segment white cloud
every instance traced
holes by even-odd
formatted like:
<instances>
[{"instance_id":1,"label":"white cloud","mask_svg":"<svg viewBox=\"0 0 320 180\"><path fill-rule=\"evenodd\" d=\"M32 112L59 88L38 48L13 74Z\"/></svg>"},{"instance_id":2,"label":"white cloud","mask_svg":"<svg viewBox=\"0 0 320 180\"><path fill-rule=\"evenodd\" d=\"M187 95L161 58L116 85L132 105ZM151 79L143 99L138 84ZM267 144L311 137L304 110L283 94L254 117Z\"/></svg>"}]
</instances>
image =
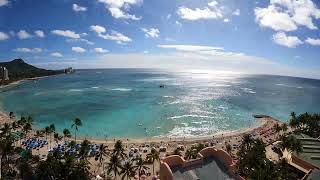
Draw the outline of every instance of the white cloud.
<instances>
[{"instance_id":1,"label":"white cloud","mask_svg":"<svg viewBox=\"0 0 320 180\"><path fill-rule=\"evenodd\" d=\"M0 32L0 41L9 39L11 37L9 35L3 32Z\"/></svg>"},{"instance_id":2,"label":"white cloud","mask_svg":"<svg viewBox=\"0 0 320 180\"><path fill-rule=\"evenodd\" d=\"M107 32L105 31L107 30L103 27L98 25L94 25L90 26L90 29L95 32L99 34Z\"/></svg>"},{"instance_id":3,"label":"white cloud","mask_svg":"<svg viewBox=\"0 0 320 180\"><path fill-rule=\"evenodd\" d=\"M150 38L158 38L160 33L159 29L155 28L151 28L149 29L145 28L141 28L141 30L145 33L145 37Z\"/></svg>"},{"instance_id":4,"label":"white cloud","mask_svg":"<svg viewBox=\"0 0 320 180\"><path fill-rule=\"evenodd\" d=\"M7 0L0 0L0 7L3 6L10 4L9 3L9 1Z\"/></svg>"},{"instance_id":5,"label":"white cloud","mask_svg":"<svg viewBox=\"0 0 320 180\"><path fill-rule=\"evenodd\" d=\"M129 14L123 11L120 8L112 7L110 8L109 9L109 10L112 16L118 19L127 19L136 20L140 20L141 18L142 17L137 17L134 15Z\"/></svg>"},{"instance_id":6,"label":"white cloud","mask_svg":"<svg viewBox=\"0 0 320 180\"><path fill-rule=\"evenodd\" d=\"M216 1L211 1L213 2L209 2L208 5L208 6L213 7L217 6L218 4L218 2Z\"/></svg>"},{"instance_id":7,"label":"white cloud","mask_svg":"<svg viewBox=\"0 0 320 180\"><path fill-rule=\"evenodd\" d=\"M232 15L239 16L240 14L240 9L236 9L232 14Z\"/></svg>"},{"instance_id":8,"label":"white cloud","mask_svg":"<svg viewBox=\"0 0 320 180\"><path fill-rule=\"evenodd\" d=\"M274 42L280 45L285 46L289 48L294 48L304 43L297 37L295 36L288 36L283 32L279 32L275 34L274 34L272 38Z\"/></svg>"},{"instance_id":9,"label":"white cloud","mask_svg":"<svg viewBox=\"0 0 320 180\"><path fill-rule=\"evenodd\" d=\"M87 7L80 6L76 4L73 4L72 8L75 12L86 11L87 11Z\"/></svg>"},{"instance_id":10,"label":"white cloud","mask_svg":"<svg viewBox=\"0 0 320 180\"><path fill-rule=\"evenodd\" d=\"M54 30L50 32L53 33L53 34L61 36L75 39L79 39L80 37L81 36L73 31L67 30Z\"/></svg>"},{"instance_id":11,"label":"white cloud","mask_svg":"<svg viewBox=\"0 0 320 180\"><path fill-rule=\"evenodd\" d=\"M310 38L309 37L304 41L307 43L311 45L318 46L320 46L320 39L316 39Z\"/></svg>"},{"instance_id":12,"label":"white cloud","mask_svg":"<svg viewBox=\"0 0 320 180\"><path fill-rule=\"evenodd\" d=\"M188 45L158 45L159 48L172 49L174 49L180 51L198 51L196 52L205 51L210 51L223 50L223 48L221 47L205 46Z\"/></svg>"},{"instance_id":13,"label":"white cloud","mask_svg":"<svg viewBox=\"0 0 320 180\"><path fill-rule=\"evenodd\" d=\"M190 20L195 21L193 20L206 19L215 19L222 18L222 12L218 11L214 11L210 9L207 7L203 9L196 8L195 10L185 7L180 7L177 12L179 16L183 19Z\"/></svg>"},{"instance_id":14,"label":"white cloud","mask_svg":"<svg viewBox=\"0 0 320 180\"><path fill-rule=\"evenodd\" d=\"M128 37L124 35L123 34L116 31L111 31L111 33L109 34L99 34L98 36L104 39L109 40L115 41L119 44L122 44L127 42L131 42L132 40Z\"/></svg>"},{"instance_id":15,"label":"white cloud","mask_svg":"<svg viewBox=\"0 0 320 180\"><path fill-rule=\"evenodd\" d=\"M123 34L113 30L111 30L111 33L105 33L107 32L105 28L101 26L97 25L95 25L90 27L92 31L96 32L98 36L106 40L110 40L115 41L119 44L124 44L128 42L130 42L133 40L128 37L124 35Z\"/></svg>"},{"instance_id":16,"label":"white cloud","mask_svg":"<svg viewBox=\"0 0 320 180\"><path fill-rule=\"evenodd\" d=\"M223 21L227 23L231 21L227 18L226 17Z\"/></svg>"},{"instance_id":17,"label":"white cloud","mask_svg":"<svg viewBox=\"0 0 320 180\"><path fill-rule=\"evenodd\" d=\"M313 22L313 18L318 19L320 18L320 11L312 1L313 0L270 0L268 7L263 8L259 7L255 8L255 12L256 20L260 26L264 27L268 27L273 29L277 31L292 31L296 30L300 26L304 26L310 29L318 29Z\"/></svg>"},{"instance_id":18,"label":"white cloud","mask_svg":"<svg viewBox=\"0 0 320 180\"><path fill-rule=\"evenodd\" d=\"M94 43L93 42L86 39L81 38L79 39L68 39L65 41L69 43L78 42L83 42L89 45L94 45Z\"/></svg>"},{"instance_id":19,"label":"white cloud","mask_svg":"<svg viewBox=\"0 0 320 180\"><path fill-rule=\"evenodd\" d=\"M24 30L20 30L17 34L19 39L25 39L32 38L32 35L28 33L28 32Z\"/></svg>"},{"instance_id":20,"label":"white cloud","mask_svg":"<svg viewBox=\"0 0 320 180\"><path fill-rule=\"evenodd\" d=\"M109 50L101 48L94 48L94 51L98 53L108 53L109 51Z\"/></svg>"},{"instance_id":21,"label":"white cloud","mask_svg":"<svg viewBox=\"0 0 320 180\"><path fill-rule=\"evenodd\" d=\"M72 51L79 53L83 53L86 52L86 49L79 47L72 47Z\"/></svg>"},{"instance_id":22,"label":"white cloud","mask_svg":"<svg viewBox=\"0 0 320 180\"><path fill-rule=\"evenodd\" d=\"M215 1L213 1L209 3L208 2L208 6L203 8L203 9L198 8L192 9L188 8L183 6L178 8L177 14L183 19L189 20L193 21L203 19L219 19L223 17L223 7L218 6L218 3Z\"/></svg>"},{"instance_id":23,"label":"white cloud","mask_svg":"<svg viewBox=\"0 0 320 180\"><path fill-rule=\"evenodd\" d=\"M24 53L41 53L43 50L40 48L17 48L13 51Z\"/></svg>"},{"instance_id":24,"label":"white cloud","mask_svg":"<svg viewBox=\"0 0 320 180\"><path fill-rule=\"evenodd\" d=\"M56 57L62 57L64 56L60 53L58 52L54 52L50 54L51 56Z\"/></svg>"},{"instance_id":25,"label":"white cloud","mask_svg":"<svg viewBox=\"0 0 320 180\"><path fill-rule=\"evenodd\" d=\"M98 2L104 3L111 14L114 18L121 19L122 19L140 20L141 18L142 17L137 17L134 15L130 14L124 11L128 11L132 5L139 5L143 3L143 0L98 0Z\"/></svg>"},{"instance_id":26,"label":"white cloud","mask_svg":"<svg viewBox=\"0 0 320 180\"><path fill-rule=\"evenodd\" d=\"M44 38L45 36L44 32L40 30L37 30L34 32L37 37Z\"/></svg>"}]
</instances>

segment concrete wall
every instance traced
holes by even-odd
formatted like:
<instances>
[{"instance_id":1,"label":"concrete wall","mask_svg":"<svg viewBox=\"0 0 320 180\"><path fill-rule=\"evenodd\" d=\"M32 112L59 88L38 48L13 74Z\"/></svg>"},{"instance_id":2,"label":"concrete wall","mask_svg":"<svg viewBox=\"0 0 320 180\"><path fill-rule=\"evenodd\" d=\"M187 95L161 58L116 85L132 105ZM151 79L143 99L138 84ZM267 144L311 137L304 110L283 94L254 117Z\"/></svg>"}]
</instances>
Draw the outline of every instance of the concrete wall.
<instances>
[{"instance_id":1,"label":"concrete wall","mask_svg":"<svg viewBox=\"0 0 320 180\"><path fill-rule=\"evenodd\" d=\"M296 164L301 167L308 171L309 171L316 168L315 166L308 162L301 159L293 154L291 154L292 163Z\"/></svg>"},{"instance_id":2,"label":"concrete wall","mask_svg":"<svg viewBox=\"0 0 320 180\"><path fill-rule=\"evenodd\" d=\"M200 151L200 154L202 154L204 158L208 157L212 157L212 156L214 157L223 163L228 167L229 166L233 166L234 164L232 159L230 155L225 151L221 149L218 150L212 147L207 147Z\"/></svg>"},{"instance_id":3,"label":"concrete wall","mask_svg":"<svg viewBox=\"0 0 320 180\"><path fill-rule=\"evenodd\" d=\"M185 163L186 162L183 157L181 157L178 155L172 155L170 156L169 156L162 160L163 162L168 164L170 167L177 166L183 166Z\"/></svg>"},{"instance_id":4,"label":"concrete wall","mask_svg":"<svg viewBox=\"0 0 320 180\"><path fill-rule=\"evenodd\" d=\"M198 158L194 160L187 161L182 157L175 155L169 156L163 159L160 164L160 180L173 180L173 174L170 167L179 166L186 168L186 167L203 164L203 159L209 157L214 157L224 164L225 166L229 168L229 169L231 173L234 168L235 164L232 159L230 155L225 151L220 149L218 150L212 147L207 147L200 151L198 155ZM241 176L237 175L234 176L238 180L244 180Z\"/></svg>"},{"instance_id":5,"label":"concrete wall","mask_svg":"<svg viewBox=\"0 0 320 180\"><path fill-rule=\"evenodd\" d=\"M160 180L171 180L175 179L173 178L173 174L170 168L167 163L163 162L160 162Z\"/></svg>"}]
</instances>

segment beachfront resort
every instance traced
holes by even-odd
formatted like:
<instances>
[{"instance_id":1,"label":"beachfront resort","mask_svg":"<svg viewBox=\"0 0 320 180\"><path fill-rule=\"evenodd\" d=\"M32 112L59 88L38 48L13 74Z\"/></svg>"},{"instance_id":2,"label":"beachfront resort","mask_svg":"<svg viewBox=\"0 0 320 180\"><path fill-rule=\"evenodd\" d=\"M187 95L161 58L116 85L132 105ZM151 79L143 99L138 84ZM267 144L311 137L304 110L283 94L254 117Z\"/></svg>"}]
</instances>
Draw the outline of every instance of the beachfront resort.
<instances>
[{"instance_id":1,"label":"beachfront resort","mask_svg":"<svg viewBox=\"0 0 320 180\"><path fill-rule=\"evenodd\" d=\"M211 137L195 139L171 139L157 138L147 141L136 139L115 139L97 140L76 136L81 131L82 123L80 118L72 119L72 126L64 129L62 133L56 131L53 123L42 129L36 129L32 128L33 121L32 117L22 117L18 120L12 111L9 115L1 113L1 139L0 143L1 153L1 175L3 179L117 179L188 180L216 180L233 179L237 180L248 179L301 179L306 180L319 178L320 153L319 149L320 145L319 115L306 113L299 115L292 114L288 125L268 116L259 116L259 120L262 122L259 126L242 132L218 135Z\"/></svg>"}]
</instances>

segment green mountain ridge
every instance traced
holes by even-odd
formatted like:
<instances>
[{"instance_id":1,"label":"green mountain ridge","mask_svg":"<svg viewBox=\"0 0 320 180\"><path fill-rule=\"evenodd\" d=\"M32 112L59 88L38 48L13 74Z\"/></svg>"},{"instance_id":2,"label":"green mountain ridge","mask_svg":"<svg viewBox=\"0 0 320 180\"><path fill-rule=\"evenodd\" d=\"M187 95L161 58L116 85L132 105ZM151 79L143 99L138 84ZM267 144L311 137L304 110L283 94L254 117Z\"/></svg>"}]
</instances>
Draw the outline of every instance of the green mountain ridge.
<instances>
[{"instance_id":1,"label":"green mountain ridge","mask_svg":"<svg viewBox=\"0 0 320 180\"><path fill-rule=\"evenodd\" d=\"M7 82L1 84L6 84L11 82L27 78L32 78L44 76L48 76L53 75L60 74L64 73L64 70L48 70L40 68L38 68L29 64L25 62L21 59L14 59L14 60L7 62L0 62L0 66L5 67L7 68L10 80Z\"/></svg>"}]
</instances>

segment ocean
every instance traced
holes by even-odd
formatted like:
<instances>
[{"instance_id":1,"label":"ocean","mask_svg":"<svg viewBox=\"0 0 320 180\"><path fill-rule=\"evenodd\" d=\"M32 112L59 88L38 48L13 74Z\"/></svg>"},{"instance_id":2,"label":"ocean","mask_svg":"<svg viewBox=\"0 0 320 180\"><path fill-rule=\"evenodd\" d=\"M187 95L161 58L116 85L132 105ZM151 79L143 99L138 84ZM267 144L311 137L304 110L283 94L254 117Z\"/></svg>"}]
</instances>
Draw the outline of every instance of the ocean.
<instances>
[{"instance_id":1,"label":"ocean","mask_svg":"<svg viewBox=\"0 0 320 180\"><path fill-rule=\"evenodd\" d=\"M253 118L253 114L266 114L285 122L289 120L289 115L293 110L297 113L310 112L320 112L320 80L281 76L261 75L248 75L221 73L185 72L175 72L151 69L100 69L96 70L77 70L74 74L54 76L33 81L28 81L14 87L1 89L0 96L1 108L7 112L12 111L19 116L31 115L34 119L34 126L41 129L53 122L60 133L65 128L70 128L73 119L78 117L83 121L83 126L79 128L79 135L94 138L106 138L127 137L131 138L152 137L191 137L206 136L227 131L232 131L254 126L258 122Z\"/></svg>"}]
</instances>

